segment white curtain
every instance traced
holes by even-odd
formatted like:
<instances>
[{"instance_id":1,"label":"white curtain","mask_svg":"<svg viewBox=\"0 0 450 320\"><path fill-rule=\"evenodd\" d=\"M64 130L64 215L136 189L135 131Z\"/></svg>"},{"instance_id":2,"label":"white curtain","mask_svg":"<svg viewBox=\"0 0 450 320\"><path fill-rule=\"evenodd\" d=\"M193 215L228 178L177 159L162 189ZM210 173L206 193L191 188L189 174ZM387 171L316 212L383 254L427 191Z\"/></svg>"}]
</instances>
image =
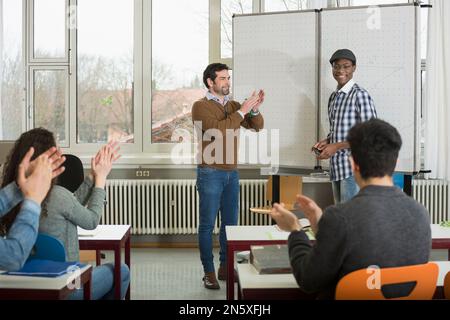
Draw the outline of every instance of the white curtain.
<instances>
[{"instance_id":1,"label":"white curtain","mask_svg":"<svg viewBox=\"0 0 450 320\"><path fill-rule=\"evenodd\" d=\"M2 125L3 121L2 112L2 89L3 69L3 19L3 0L0 0L0 140L4 139L3 138L3 129Z\"/></svg>"},{"instance_id":2,"label":"white curtain","mask_svg":"<svg viewBox=\"0 0 450 320\"><path fill-rule=\"evenodd\" d=\"M425 169L432 170L431 178L445 179L450 180L450 73L450 0L431 0L430 3L433 7L429 9L428 32L427 69L426 73L425 96Z\"/></svg>"}]
</instances>

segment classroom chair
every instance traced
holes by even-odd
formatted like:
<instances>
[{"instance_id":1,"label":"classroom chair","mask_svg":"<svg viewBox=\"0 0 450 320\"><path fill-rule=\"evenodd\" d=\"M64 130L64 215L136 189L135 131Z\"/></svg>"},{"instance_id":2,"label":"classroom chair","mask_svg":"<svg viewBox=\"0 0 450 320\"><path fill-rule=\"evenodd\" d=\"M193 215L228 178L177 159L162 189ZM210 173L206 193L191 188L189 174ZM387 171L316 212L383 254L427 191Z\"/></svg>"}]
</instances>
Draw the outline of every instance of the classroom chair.
<instances>
[{"instance_id":1,"label":"classroom chair","mask_svg":"<svg viewBox=\"0 0 450 320\"><path fill-rule=\"evenodd\" d=\"M369 289L368 282L369 278L374 276L374 273L370 272L366 269L357 270L343 277L338 283L335 296L336 300L429 300L433 298L436 289L439 267L434 263L426 263L428 264L406 266L402 267L386 268L379 269L380 283L380 288ZM415 283L414 288L408 296L390 299L387 299L384 295L381 288L386 285L402 284L404 283Z\"/></svg>"},{"instance_id":2,"label":"classroom chair","mask_svg":"<svg viewBox=\"0 0 450 320\"><path fill-rule=\"evenodd\" d=\"M449 271L445 277L444 282L444 295L447 300L450 300L450 273Z\"/></svg>"},{"instance_id":3,"label":"classroom chair","mask_svg":"<svg viewBox=\"0 0 450 320\"><path fill-rule=\"evenodd\" d=\"M80 187L84 180L84 171L82 161L76 155L68 154L63 154L66 159L64 166L67 169L57 178L57 185L61 186L73 193ZM80 261L86 263L98 260L97 259L97 254L96 250L80 250Z\"/></svg>"},{"instance_id":4,"label":"classroom chair","mask_svg":"<svg viewBox=\"0 0 450 320\"><path fill-rule=\"evenodd\" d=\"M56 261L60 261L62 262L66 261L66 254L65 250L64 245L60 240L50 235L42 233L39 233L37 239L29 257L28 260L39 259Z\"/></svg>"}]
</instances>

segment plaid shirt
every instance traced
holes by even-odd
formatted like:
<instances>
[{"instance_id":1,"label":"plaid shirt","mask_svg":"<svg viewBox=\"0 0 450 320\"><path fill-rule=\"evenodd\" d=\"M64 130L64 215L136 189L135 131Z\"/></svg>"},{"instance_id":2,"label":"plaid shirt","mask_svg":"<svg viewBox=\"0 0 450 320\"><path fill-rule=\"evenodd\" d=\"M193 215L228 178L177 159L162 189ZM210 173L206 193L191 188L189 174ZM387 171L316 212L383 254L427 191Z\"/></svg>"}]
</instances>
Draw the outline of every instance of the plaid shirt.
<instances>
[{"instance_id":1,"label":"plaid shirt","mask_svg":"<svg viewBox=\"0 0 450 320\"><path fill-rule=\"evenodd\" d=\"M344 87L332 93L329 100L328 107L328 113L330 125L330 132L327 137L329 143L332 144L347 141L347 136L349 131L355 124L369 120L377 117L374 102L367 91L359 86L351 79ZM332 181L338 181L343 180L352 176L351 165L349 159L350 153L350 149L342 149L330 158L330 177Z\"/></svg>"}]
</instances>

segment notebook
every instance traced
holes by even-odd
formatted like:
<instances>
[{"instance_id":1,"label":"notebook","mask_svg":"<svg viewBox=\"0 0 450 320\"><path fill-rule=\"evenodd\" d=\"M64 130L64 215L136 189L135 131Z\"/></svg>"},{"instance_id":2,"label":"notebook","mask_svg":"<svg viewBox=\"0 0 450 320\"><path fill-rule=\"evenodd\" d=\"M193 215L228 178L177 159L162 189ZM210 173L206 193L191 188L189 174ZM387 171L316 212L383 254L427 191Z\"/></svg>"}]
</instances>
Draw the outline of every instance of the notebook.
<instances>
[{"instance_id":1,"label":"notebook","mask_svg":"<svg viewBox=\"0 0 450 320\"><path fill-rule=\"evenodd\" d=\"M33 259L26 262L24 266L18 271L10 271L5 274L12 275L32 276L41 277L57 277L65 274L75 268L82 268L86 265L79 262L65 262L46 260L37 259Z\"/></svg>"},{"instance_id":2,"label":"notebook","mask_svg":"<svg viewBox=\"0 0 450 320\"><path fill-rule=\"evenodd\" d=\"M92 237L96 236L99 232L99 228L98 227L92 230L88 230L77 227L78 235L80 237Z\"/></svg>"}]
</instances>

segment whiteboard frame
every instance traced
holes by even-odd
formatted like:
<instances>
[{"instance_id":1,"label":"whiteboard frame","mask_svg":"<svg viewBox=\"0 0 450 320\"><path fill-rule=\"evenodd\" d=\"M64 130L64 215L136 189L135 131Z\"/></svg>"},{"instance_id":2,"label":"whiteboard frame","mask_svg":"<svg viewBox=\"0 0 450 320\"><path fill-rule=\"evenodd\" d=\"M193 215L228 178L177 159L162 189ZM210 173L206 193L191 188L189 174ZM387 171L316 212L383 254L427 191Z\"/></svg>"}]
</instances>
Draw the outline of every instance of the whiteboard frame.
<instances>
[{"instance_id":1,"label":"whiteboard frame","mask_svg":"<svg viewBox=\"0 0 450 320\"><path fill-rule=\"evenodd\" d=\"M333 8L327 8L304 10L282 11L233 15L232 24L233 40L235 37L235 17L277 15L282 14L309 13L316 12L316 48L317 58L316 67L317 73L315 78L317 90L316 94L317 110L316 140L319 141L320 137L320 126L323 116L321 110L321 84L322 80L321 74L323 66L321 62L322 44L322 23L321 13L324 11L351 10L358 9L366 9L372 7L386 8L399 7L415 7L415 19L414 23L415 33L415 48L414 59L416 62L414 68L414 90L415 94L414 101L414 137L413 164L412 162L413 171L395 171L407 174L416 174L420 169L420 117L420 105L422 100L421 87L421 73L420 22L420 4L416 2L408 3L388 4L372 6L368 5L362 6L357 6ZM304 169L308 167L302 165L294 166L287 166L280 164L279 168L299 168ZM235 54L235 46L233 42L232 54L234 60ZM233 93L235 90L235 82L232 83ZM317 161L316 168L320 165L321 161Z\"/></svg>"}]
</instances>

